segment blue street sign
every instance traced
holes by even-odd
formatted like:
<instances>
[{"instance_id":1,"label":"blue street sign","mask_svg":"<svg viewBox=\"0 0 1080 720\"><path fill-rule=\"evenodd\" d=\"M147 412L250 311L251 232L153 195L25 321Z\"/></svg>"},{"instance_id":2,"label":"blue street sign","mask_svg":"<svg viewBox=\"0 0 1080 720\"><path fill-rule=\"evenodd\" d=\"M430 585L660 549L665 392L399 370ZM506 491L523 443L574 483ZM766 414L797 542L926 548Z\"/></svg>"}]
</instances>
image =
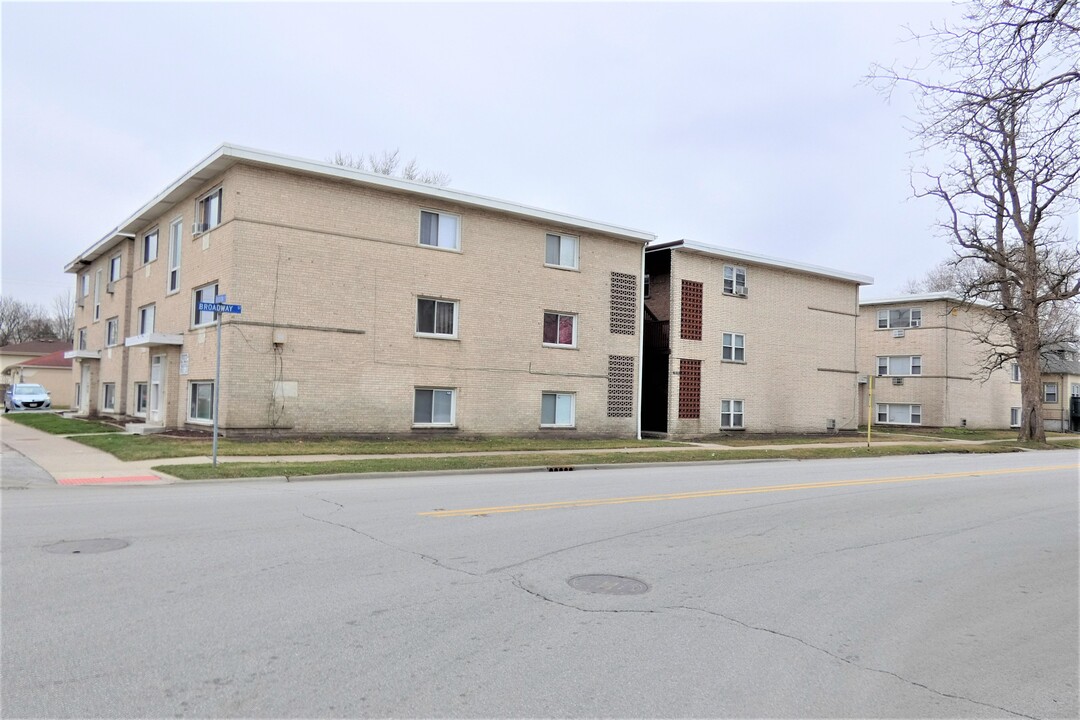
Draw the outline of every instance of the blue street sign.
<instances>
[{"instance_id":1,"label":"blue street sign","mask_svg":"<svg viewBox=\"0 0 1080 720\"><path fill-rule=\"evenodd\" d=\"M218 294L220 295L216 295L215 300L216 303L223 303L227 302L227 296L224 294Z\"/></svg>"},{"instance_id":2,"label":"blue street sign","mask_svg":"<svg viewBox=\"0 0 1080 720\"><path fill-rule=\"evenodd\" d=\"M241 314L242 310L242 306L238 304L227 304L219 303L199 302L197 305L197 310L207 312L227 313L236 314Z\"/></svg>"}]
</instances>

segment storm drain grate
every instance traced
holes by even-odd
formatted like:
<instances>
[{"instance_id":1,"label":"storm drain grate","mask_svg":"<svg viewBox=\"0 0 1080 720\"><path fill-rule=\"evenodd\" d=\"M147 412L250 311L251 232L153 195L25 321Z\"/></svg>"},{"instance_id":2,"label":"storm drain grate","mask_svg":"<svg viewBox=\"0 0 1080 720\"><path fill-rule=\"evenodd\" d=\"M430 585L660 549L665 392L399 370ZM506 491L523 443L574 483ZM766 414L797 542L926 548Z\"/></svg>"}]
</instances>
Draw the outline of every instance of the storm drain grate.
<instances>
[{"instance_id":1,"label":"storm drain grate","mask_svg":"<svg viewBox=\"0 0 1080 720\"><path fill-rule=\"evenodd\" d=\"M575 589L596 594L621 595L630 595L643 594L649 590L649 586L640 580L623 576L601 574L578 575L569 579L568 584Z\"/></svg>"},{"instance_id":2,"label":"storm drain grate","mask_svg":"<svg viewBox=\"0 0 1080 720\"><path fill-rule=\"evenodd\" d=\"M128 541L112 538L101 538L72 541L64 541L45 546L45 551L56 554L87 554L108 552L122 549L130 545Z\"/></svg>"},{"instance_id":3,"label":"storm drain grate","mask_svg":"<svg viewBox=\"0 0 1080 720\"><path fill-rule=\"evenodd\" d=\"M550 472L561 472L572 471L575 469L574 466L550 466L546 469Z\"/></svg>"}]
</instances>

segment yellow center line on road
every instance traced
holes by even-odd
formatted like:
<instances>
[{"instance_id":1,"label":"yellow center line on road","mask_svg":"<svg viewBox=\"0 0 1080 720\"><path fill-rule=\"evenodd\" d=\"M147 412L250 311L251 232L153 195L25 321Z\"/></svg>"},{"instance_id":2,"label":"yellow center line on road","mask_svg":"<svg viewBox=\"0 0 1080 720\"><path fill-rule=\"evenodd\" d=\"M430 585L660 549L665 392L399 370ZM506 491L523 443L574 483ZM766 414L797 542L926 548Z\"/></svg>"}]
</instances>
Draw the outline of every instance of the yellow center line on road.
<instances>
[{"instance_id":1,"label":"yellow center line on road","mask_svg":"<svg viewBox=\"0 0 1080 720\"><path fill-rule=\"evenodd\" d=\"M786 491L847 487L946 479L1040 472L1080 468L1078 464L1048 466L994 470L984 470L869 479L828 481L812 483L776 485L636 496L574 500L451 510L439 510L417 513L421 516L436 517L452 517L587 507L633 503L653 502Z\"/></svg>"}]
</instances>

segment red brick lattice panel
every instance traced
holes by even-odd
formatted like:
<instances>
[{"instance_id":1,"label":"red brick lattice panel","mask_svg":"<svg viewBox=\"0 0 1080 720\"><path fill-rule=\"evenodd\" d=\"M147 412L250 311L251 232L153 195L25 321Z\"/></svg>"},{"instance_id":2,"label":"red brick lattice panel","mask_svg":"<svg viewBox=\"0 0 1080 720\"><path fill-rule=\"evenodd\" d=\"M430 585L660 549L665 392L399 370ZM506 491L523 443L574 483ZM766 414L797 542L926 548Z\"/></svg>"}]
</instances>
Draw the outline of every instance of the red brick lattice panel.
<instances>
[{"instance_id":1,"label":"red brick lattice panel","mask_svg":"<svg viewBox=\"0 0 1080 720\"><path fill-rule=\"evenodd\" d=\"M678 414L679 419L696 419L700 417L701 369L701 360L680 359Z\"/></svg>"},{"instance_id":2,"label":"red brick lattice panel","mask_svg":"<svg viewBox=\"0 0 1080 720\"><path fill-rule=\"evenodd\" d=\"M682 339L700 341L702 337L703 286L701 282L682 280L681 307L681 325L680 330Z\"/></svg>"},{"instance_id":3,"label":"red brick lattice panel","mask_svg":"<svg viewBox=\"0 0 1080 720\"><path fill-rule=\"evenodd\" d=\"M623 273L611 272L610 305L610 330L611 334L635 335L637 304L636 292L637 284L637 276Z\"/></svg>"},{"instance_id":4,"label":"red brick lattice panel","mask_svg":"<svg viewBox=\"0 0 1080 720\"><path fill-rule=\"evenodd\" d=\"M634 361L634 356L609 355L608 384L608 417L633 417Z\"/></svg>"}]
</instances>

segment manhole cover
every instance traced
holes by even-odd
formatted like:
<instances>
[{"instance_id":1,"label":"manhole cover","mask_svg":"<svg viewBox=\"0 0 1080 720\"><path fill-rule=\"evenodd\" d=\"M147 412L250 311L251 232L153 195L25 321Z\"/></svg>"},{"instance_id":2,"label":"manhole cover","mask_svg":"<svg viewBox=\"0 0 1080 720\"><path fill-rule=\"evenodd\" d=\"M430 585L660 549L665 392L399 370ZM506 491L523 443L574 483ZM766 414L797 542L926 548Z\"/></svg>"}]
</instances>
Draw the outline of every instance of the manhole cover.
<instances>
[{"instance_id":1,"label":"manhole cover","mask_svg":"<svg viewBox=\"0 0 1080 720\"><path fill-rule=\"evenodd\" d=\"M568 580L568 584L575 589L591 593L615 595L632 595L645 593L650 589L646 583L633 578L613 575L595 574L576 576Z\"/></svg>"},{"instance_id":2,"label":"manhole cover","mask_svg":"<svg viewBox=\"0 0 1080 720\"><path fill-rule=\"evenodd\" d=\"M92 539L72 541L63 541L49 545L44 548L47 552L58 554L85 554L109 552L125 548L129 545L128 541L110 538L103 538L99 539Z\"/></svg>"}]
</instances>

